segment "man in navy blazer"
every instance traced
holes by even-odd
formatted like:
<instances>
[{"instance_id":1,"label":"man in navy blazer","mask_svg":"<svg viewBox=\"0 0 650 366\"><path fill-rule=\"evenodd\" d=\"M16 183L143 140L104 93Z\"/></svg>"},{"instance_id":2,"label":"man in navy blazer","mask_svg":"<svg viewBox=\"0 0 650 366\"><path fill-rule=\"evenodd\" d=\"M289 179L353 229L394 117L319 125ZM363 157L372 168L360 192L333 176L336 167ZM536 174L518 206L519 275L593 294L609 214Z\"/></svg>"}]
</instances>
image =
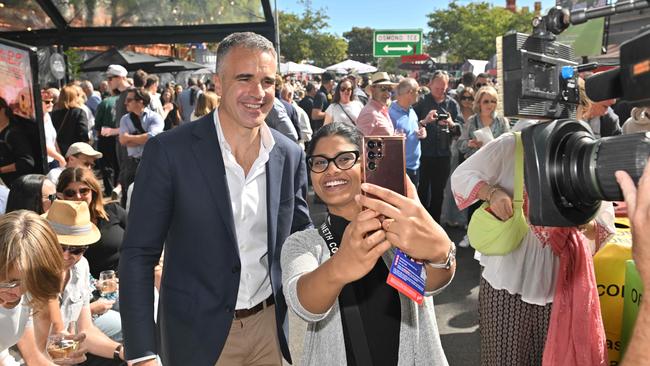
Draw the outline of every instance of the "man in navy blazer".
<instances>
[{"instance_id":1,"label":"man in navy blazer","mask_svg":"<svg viewBox=\"0 0 650 366\"><path fill-rule=\"evenodd\" d=\"M200 119L149 139L136 178L127 231L121 250L120 265L120 302L126 357L130 365L156 365L155 355L160 355L164 366L177 366L282 364L282 356L291 362L288 346L286 306L281 286L280 252L283 242L291 233L311 227L306 201L306 173L304 153L297 144L266 125L264 119L273 105L276 64L276 55L272 44L263 37L249 32L232 34L222 41L217 52L217 74L214 81L222 102L217 110ZM154 269L164 248L165 252L159 302L157 326L154 322L153 304Z\"/></svg>"}]
</instances>

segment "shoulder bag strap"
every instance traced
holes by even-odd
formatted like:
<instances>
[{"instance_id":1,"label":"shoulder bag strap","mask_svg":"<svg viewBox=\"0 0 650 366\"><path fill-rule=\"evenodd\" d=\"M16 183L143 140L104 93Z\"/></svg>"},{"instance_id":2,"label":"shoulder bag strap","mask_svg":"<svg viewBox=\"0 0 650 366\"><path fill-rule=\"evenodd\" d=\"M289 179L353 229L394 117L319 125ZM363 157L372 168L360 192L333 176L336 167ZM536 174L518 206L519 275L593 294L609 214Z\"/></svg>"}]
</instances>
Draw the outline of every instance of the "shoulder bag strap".
<instances>
[{"instance_id":1,"label":"shoulder bag strap","mask_svg":"<svg viewBox=\"0 0 650 366\"><path fill-rule=\"evenodd\" d=\"M341 109L347 117L352 123L356 125L356 123L347 112L340 103L337 103L337 104Z\"/></svg>"},{"instance_id":2,"label":"shoulder bag strap","mask_svg":"<svg viewBox=\"0 0 650 366\"><path fill-rule=\"evenodd\" d=\"M352 346L352 351L357 365L361 366L366 365L372 365L372 360L360 312L357 304L356 297L351 286L344 286L339 295L339 304L345 320L350 339L350 343ZM319 228L319 233L326 243L332 257L338 250L339 243L335 241L329 226L329 215ZM341 306L340 299L351 305Z\"/></svg>"},{"instance_id":3,"label":"shoulder bag strap","mask_svg":"<svg viewBox=\"0 0 650 366\"><path fill-rule=\"evenodd\" d=\"M523 164L524 157L523 156L523 145L521 139L521 132L514 132L515 137L516 141L515 160L514 192L513 199L513 206L515 210L521 210L523 206L523 185L524 181L523 172L524 169Z\"/></svg>"},{"instance_id":4,"label":"shoulder bag strap","mask_svg":"<svg viewBox=\"0 0 650 366\"><path fill-rule=\"evenodd\" d=\"M66 114L65 112L64 118L61 124L57 130L57 135L59 134L65 124L68 119L69 114L71 110L72 109L67 109Z\"/></svg>"}]
</instances>

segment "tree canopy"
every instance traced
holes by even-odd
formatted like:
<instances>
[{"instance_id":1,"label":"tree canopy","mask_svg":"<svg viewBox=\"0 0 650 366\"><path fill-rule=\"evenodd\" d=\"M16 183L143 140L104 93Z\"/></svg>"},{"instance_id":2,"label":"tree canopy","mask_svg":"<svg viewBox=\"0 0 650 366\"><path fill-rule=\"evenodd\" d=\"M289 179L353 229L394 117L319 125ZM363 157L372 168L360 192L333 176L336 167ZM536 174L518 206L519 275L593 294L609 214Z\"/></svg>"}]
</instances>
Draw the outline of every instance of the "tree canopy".
<instances>
[{"instance_id":1,"label":"tree canopy","mask_svg":"<svg viewBox=\"0 0 650 366\"><path fill-rule=\"evenodd\" d=\"M287 61L299 62L303 60L309 60L313 61L315 65L323 67L342 61L347 57L348 43L342 38L321 30L329 27L328 22L329 18L322 9L313 10L309 3L305 3L304 12L300 15L288 12L279 11L279 26L281 53Z\"/></svg>"},{"instance_id":2,"label":"tree canopy","mask_svg":"<svg viewBox=\"0 0 650 366\"><path fill-rule=\"evenodd\" d=\"M469 58L488 60L496 51L495 38L513 30L530 33L532 29L531 21L534 15L530 12L522 12L514 13L502 7L495 7L486 2L469 3L461 6L457 1L451 1L447 9L437 10L427 15L429 19L428 24L431 30L426 36L429 54L433 56L439 56L447 52L449 62L462 62Z\"/></svg>"},{"instance_id":3,"label":"tree canopy","mask_svg":"<svg viewBox=\"0 0 650 366\"><path fill-rule=\"evenodd\" d=\"M367 63L374 61L376 61L373 56L373 41L374 29L367 27L354 27L349 31L343 33L343 37L348 41L348 50L349 58L360 62Z\"/></svg>"}]
</instances>

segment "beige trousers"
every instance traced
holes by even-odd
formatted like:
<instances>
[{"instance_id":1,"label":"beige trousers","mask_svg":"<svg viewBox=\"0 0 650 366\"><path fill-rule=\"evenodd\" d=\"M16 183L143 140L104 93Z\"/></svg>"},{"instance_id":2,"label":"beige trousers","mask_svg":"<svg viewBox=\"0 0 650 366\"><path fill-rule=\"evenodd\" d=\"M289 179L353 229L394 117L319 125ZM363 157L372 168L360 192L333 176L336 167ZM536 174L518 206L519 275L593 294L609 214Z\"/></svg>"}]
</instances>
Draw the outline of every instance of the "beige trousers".
<instances>
[{"instance_id":1,"label":"beige trousers","mask_svg":"<svg viewBox=\"0 0 650 366\"><path fill-rule=\"evenodd\" d=\"M233 319L230 331L223 350L215 366L232 366L236 365L259 366L282 366L282 359L276 327L275 304L267 307L255 314L243 319Z\"/></svg>"}]
</instances>

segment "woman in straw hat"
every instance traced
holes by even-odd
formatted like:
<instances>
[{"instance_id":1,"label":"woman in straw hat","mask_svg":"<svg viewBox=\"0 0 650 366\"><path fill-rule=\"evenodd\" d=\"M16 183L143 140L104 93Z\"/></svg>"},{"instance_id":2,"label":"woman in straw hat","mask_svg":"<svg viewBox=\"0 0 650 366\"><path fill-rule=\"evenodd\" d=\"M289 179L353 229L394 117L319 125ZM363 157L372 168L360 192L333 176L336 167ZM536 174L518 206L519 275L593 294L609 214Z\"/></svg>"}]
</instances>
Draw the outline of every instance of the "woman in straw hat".
<instances>
[{"instance_id":1,"label":"woman in straw hat","mask_svg":"<svg viewBox=\"0 0 650 366\"><path fill-rule=\"evenodd\" d=\"M46 362L45 356L36 350L34 340L34 330L41 339L47 336L49 321L47 309L48 302L58 296L62 279L63 260L56 236L49 225L36 213L25 210L18 210L0 217L0 365L18 365L8 352L8 348L17 343L27 364ZM84 360L83 350L75 354L71 362L77 363ZM27 324L30 315L34 315L33 328Z\"/></svg>"},{"instance_id":2,"label":"woman in straw hat","mask_svg":"<svg viewBox=\"0 0 650 366\"><path fill-rule=\"evenodd\" d=\"M63 290L60 296L61 312L65 329L70 329L71 322L76 322L77 329L71 330L86 333L86 344L88 351L86 365L121 365L124 359L122 345L112 340L93 324L89 305L91 296L90 283L90 275L88 261L82 256L88 247L98 241L101 235L96 225L92 223L88 204L84 201L75 201L55 200L47 213L43 215L54 229L63 250L64 275L63 282Z\"/></svg>"}]
</instances>

